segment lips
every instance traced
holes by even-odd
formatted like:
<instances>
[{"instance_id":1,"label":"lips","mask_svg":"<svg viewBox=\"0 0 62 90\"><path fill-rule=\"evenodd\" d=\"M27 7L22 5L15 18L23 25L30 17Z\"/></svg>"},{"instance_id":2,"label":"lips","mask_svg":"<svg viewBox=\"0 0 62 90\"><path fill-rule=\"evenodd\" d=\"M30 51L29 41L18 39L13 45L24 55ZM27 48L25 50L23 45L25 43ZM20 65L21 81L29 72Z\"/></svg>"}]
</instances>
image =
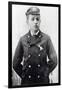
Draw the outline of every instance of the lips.
<instances>
[{"instance_id":1,"label":"lips","mask_svg":"<svg viewBox=\"0 0 62 90\"><path fill-rule=\"evenodd\" d=\"M38 28L38 25L34 25L35 28Z\"/></svg>"}]
</instances>

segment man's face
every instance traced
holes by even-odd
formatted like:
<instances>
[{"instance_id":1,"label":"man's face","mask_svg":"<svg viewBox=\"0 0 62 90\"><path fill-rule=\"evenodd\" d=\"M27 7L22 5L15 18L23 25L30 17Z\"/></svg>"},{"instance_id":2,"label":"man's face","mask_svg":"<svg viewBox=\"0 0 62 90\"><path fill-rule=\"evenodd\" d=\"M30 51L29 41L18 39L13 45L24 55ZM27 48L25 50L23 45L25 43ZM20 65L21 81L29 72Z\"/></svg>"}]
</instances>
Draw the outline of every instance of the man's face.
<instances>
[{"instance_id":1,"label":"man's face","mask_svg":"<svg viewBox=\"0 0 62 90\"><path fill-rule=\"evenodd\" d=\"M31 32L35 33L39 30L40 24L40 15L29 15L27 21L30 31L33 31Z\"/></svg>"}]
</instances>

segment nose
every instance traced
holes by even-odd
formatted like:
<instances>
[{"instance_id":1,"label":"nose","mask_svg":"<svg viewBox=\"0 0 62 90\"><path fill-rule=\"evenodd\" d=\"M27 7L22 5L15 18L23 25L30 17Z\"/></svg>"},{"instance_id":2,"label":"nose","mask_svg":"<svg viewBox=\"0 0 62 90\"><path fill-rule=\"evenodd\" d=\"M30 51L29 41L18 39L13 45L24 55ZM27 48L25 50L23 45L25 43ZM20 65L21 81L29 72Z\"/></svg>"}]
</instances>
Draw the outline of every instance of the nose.
<instances>
[{"instance_id":1,"label":"nose","mask_svg":"<svg viewBox=\"0 0 62 90\"><path fill-rule=\"evenodd\" d=\"M36 25L38 23L36 19L35 18L34 22Z\"/></svg>"}]
</instances>

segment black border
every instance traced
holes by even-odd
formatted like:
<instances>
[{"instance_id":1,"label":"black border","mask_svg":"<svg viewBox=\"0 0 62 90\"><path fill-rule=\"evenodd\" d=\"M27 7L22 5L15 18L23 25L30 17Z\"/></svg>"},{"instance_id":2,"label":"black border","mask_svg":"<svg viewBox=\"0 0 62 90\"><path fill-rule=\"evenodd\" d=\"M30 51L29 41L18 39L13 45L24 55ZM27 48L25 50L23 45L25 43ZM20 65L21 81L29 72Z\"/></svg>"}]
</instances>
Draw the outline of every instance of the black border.
<instances>
[{"instance_id":1,"label":"black border","mask_svg":"<svg viewBox=\"0 0 62 90\"><path fill-rule=\"evenodd\" d=\"M8 86L9 88L12 87L12 3L10 2L8 2Z\"/></svg>"},{"instance_id":2,"label":"black border","mask_svg":"<svg viewBox=\"0 0 62 90\"><path fill-rule=\"evenodd\" d=\"M60 17L61 13L61 5L59 4L54 4L40 3L35 3L29 2L31 3L27 2L15 2L9 1L8 4L8 88L21 88L21 86L12 86L12 5L28 5L41 6L54 7L58 7L58 53L59 51L58 56L58 62L59 60L58 64L59 62L58 67L59 71L58 69L59 73L58 71L58 83L56 83L45 85L41 85L44 86L51 86L60 85L61 83L60 78L61 80L61 72L60 74L61 70L61 64L60 66L61 60L60 62L61 54L61 47L60 49L61 45L61 42L60 44L61 40L61 34L60 36L61 32L60 29L61 31L61 20L60 22L61 18L61 15ZM25 85L24 89L26 87ZM40 84L39 86L41 86ZM38 87L37 85L36 87ZM32 85L32 87L33 87L33 86ZM34 85L34 87L35 87L35 86Z\"/></svg>"}]
</instances>

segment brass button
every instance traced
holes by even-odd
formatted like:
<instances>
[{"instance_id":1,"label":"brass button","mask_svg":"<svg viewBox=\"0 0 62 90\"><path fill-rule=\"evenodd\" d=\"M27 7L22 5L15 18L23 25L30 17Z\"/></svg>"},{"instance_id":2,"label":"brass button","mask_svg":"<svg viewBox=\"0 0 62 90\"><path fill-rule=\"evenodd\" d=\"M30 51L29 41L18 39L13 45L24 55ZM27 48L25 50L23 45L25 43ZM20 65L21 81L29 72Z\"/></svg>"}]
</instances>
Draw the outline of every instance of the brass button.
<instances>
[{"instance_id":1,"label":"brass button","mask_svg":"<svg viewBox=\"0 0 62 90\"><path fill-rule=\"evenodd\" d=\"M40 75L36 76L39 78L40 78Z\"/></svg>"},{"instance_id":2,"label":"brass button","mask_svg":"<svg viewBox=\"0 0 62 90\"><path fill-rule=\"evenodd\" d=\"M27 66L30 68L31 68L31 65Z\"/></svg>"},{"instance_id":3,"label":"brass button","mask_svg":"<svg viewBox=\"0 0 62 90\"><path fill-rule=\"evenodd\" d=\"M37 55L40 56L40 54Z\"/></svg>"},{"instance_id":4,"label":"brass button","mask_svg":"<svg viewBox=\"0 0 62 90\"><path fill-rule=\"evenodd\" d=\"M29 46L30 48L30 45Z\"/></svg>"},{"instance_id":5,"label":"brass button","mask_svg":"<svg viewBox=\"0 0 62 90\"><path fill-rule=\"evenodd\" d=\"M32 55L28 55L29 59L31 56Z\"/></svg>"},{"instance_id":6,"label":"brass button","mask_svg":"<svg viewBox=\"0 0 62 90\"><path fill-rule=\"evenodd\" d=\"M39 35L39 39L41 36L42 35Z\"/></svg>"},{"instance_id":7,"label":"brass button","mask_svg":"<svg viewBox=\"0 0 62 90\"><path fill-rule=\"evenodd\" d=\"M31 78L31 75L27 76L30 78Z\"/></svg>"},{"instance_id":8,"label":"brass button","mask_svg":"<svg viewBox=\"0 0 62 90\"><path fill-rule=\"evenodd\" d=\"M40 45L40 51L43 50L43 49Z\"/></svg>"},{"instance_id":9,"label":"brass button","mask_svg":"<svg viewBox=\"0 0 62 90\"><path fill-rule=\"evenodd\" d=\"M30 37L28 34L28 39Z\"/></svg>"},{"instance_id":10,"label":"brass button","mask_svg":"<svg viewBox=\"0 0 62 90\"><path fill-rule=\"evenodd\" d=\"M38 64L38 67L40 67L40 64Z\"/></svg>"}]
</instances>

